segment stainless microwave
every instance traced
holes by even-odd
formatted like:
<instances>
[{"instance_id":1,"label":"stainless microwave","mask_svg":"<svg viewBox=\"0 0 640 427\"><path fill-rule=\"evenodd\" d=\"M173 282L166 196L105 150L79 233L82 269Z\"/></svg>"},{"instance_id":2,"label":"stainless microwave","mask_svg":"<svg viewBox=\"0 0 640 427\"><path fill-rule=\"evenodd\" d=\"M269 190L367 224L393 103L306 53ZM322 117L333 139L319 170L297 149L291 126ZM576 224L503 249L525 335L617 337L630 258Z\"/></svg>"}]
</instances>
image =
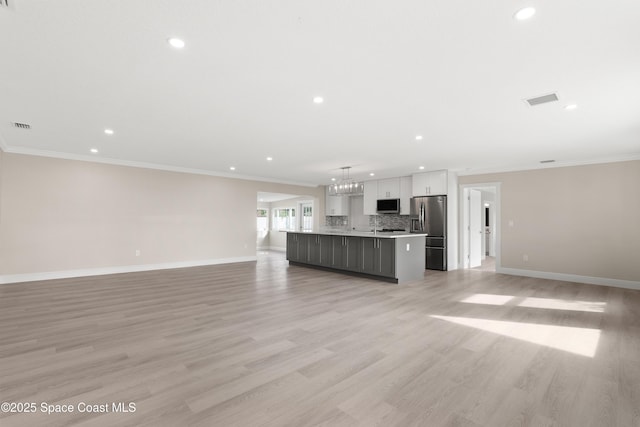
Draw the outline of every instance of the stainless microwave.
<instances>
[{"instance_id":1,"label":"stainless microwave","mask_svg":"<svg viewBox=\"0 0 640 427\"><path fill-rule=\"evenodd\" d=\"M377 199L376 212L379 214L400 214L400 199Z\"/></svg>"}]
</instances>

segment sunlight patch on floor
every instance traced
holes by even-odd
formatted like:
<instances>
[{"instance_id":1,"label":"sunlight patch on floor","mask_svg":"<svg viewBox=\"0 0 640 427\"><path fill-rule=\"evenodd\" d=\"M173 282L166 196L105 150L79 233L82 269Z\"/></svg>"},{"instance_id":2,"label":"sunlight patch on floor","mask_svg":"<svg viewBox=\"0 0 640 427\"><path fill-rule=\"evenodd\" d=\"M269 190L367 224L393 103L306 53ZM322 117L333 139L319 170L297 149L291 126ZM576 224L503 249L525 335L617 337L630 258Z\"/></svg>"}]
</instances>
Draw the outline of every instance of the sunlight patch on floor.
<instances>
[{"instance_id":1,"label":"sunlight patch on floor","mask_svg":"<svg viewBox=\"0 0 640 427\"><path fill-rule=\"evenodd\" d=\"M480 304L493 305L504 305L515 297L506 295L485 294L475 294L459 302L468 303Z\"/></svg>"},{"instance_id":2,"label":"sunlight patch on floor","mask_svg":"<svg viewBox=\"0 0 640 427\"><path fill-rule=\"evenodd\" d=\"M605 311L606 302L588 301L576 301L546 298L528 297L513 306L523 307L562 310L589 312L596 312L601 313ZM460 302L465 303L492 305L504 305L512 301L516 297L507 295L485 294L475 294L460 301Z\"/></svg>"},{"instance_id":3,"label":"sunlight patch on floor","mask_svg":"<svg viewBox=\"0 0 640 427\"><path fill-rule=\"evenodd\" d=\"M563 310L591 312L603 313L607 302L576 301L571 301L555 299L529 297L517 305L519 306L524 307Z\"/></svg>"},{"instance_id":4,"label":"sunlight patch on floor","mask_svg":"<svg viewBox=\"0 0 640 427\"><path fill-rule=\"evenodd\" d=\"M431 315L431 317L466 326L541 345L587 357L595 357L601 331L596 329L516 322L473 318Z\"/></svg>"}]
</instances>

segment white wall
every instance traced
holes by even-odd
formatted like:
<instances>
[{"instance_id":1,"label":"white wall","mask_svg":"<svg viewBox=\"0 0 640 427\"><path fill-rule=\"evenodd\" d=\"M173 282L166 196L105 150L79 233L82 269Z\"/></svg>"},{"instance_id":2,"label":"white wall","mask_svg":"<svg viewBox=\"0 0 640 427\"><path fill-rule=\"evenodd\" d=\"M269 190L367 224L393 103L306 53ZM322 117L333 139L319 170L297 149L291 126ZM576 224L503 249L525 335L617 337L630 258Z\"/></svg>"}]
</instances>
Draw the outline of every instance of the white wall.
<instances>
[{"instance_id":1,"label":"white wall","mask_svg":"<svg viewBox=\"0 0 640 427\"><path fill-rule=\"evenodd\" d=\"M2 224L2 196L3 190L4 160L4 153L1 147L0 150L0 224ZM1 241L0 244L1 246Z\"/></svg>"},{"instance_id":2,"label":"white wall","mask_svg":"<svg viewBox=\"0 0 640 427\"><path fill-rule=\"evenodd\" d=\"M139 269L144 266L190 265L255 259L256 243L256 210L257 191L312 195L317 206L324 208L323 187L306 187L226 178L7 153L2 153L2 187L0 213L0 281L30 280L35 277L53 277ZM53 272L57 275L37 275Z\"/></svg>"},{"instance_id":3,"label":"white wall","mask_svg":"<svg viewBox=\"0 0 640 427\"><path fill-rule=\"evenodd\" d=\"M515 274L521 274L627 287L640 287L640 263L637 258L640 251L640 161L621 162L571 167L562 167L525 171L459 177L460 184L501 182L501 265L499 271Z\"/></svg>"}]
</instances>

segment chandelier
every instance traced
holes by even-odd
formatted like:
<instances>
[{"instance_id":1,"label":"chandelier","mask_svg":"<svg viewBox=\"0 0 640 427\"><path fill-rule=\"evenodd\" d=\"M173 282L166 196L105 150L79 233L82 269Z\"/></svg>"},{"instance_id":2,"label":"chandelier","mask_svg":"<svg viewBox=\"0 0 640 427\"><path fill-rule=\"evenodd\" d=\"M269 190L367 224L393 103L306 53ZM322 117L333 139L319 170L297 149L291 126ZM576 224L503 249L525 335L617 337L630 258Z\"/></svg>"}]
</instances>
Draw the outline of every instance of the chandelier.
<instances>
[{"instance_id":1,"label":"chandelier","mask_svg":"<svg viewBox=\"0 0 640 427\"><path fill-rule=\"evenodd\" d=\"M342 178L339 182L329 185L329 195L334 196L343 196L362 195L364 191L364 186L363 182L357 182L350 178L349 174L350 166L341 167L342 171Z\"/></svg>"}]
</instances>

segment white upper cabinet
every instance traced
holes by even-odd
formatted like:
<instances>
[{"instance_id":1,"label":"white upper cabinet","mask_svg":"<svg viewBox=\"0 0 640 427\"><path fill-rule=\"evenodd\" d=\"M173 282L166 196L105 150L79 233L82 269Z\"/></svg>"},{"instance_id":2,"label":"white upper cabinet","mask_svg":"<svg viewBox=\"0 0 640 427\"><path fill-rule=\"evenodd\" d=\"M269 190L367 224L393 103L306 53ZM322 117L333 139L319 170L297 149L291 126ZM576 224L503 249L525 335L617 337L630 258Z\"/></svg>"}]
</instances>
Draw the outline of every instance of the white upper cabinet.
<instances>
[{"instance_id":1,"label":"white upper cabinet","mask_svg":"<svg viewBox=\"0 0 640 427\"><path fill-rule=\"evenodd\" d=\"M400 178L392 178L390 179L377 180L377 199L396 199L400 198Z\"/></svg>"},{"instance_id":2,"label":"white upper cabinet","mask_svg":"<svg viewBox=\"0 0 640 427\"><path fill-rule=\"evenodd\" d=\"M329 186L326 186L325 207L325 216L347 216L349 213L349 201L348 196L333 196L329 195Z\"/></svg>"},{"instance_id":3,"label":"white upper cabinet","mask_svg":"<svg viewBox=\"0 0 640 427\"><path fill-rule=\"evenodd\" d=\"M400 215L410 215L410 199L412 196L412 179L409 175L405 177L395 178L372 181L368 181L364 182L363 215L376 215L377 199L400 199Z\"/></svg>"},{"instance_id":4,"label":"white upper cabinet","mask_svg":"<svg viewBox=\"0 0 640 427\"><path fill-rule=\"evenodd\" d=\"M378 181L365 181L364 184L363 207L363 215L375 215L376 211L378 195Z\"/></svg>"},{"instance_id":5,"label":"white upper cabinet","mask_svg":"<svg viewBox=\"0 0 640 427\"><path fill-rule=\"evenodd\" d=\"M417 174L413 174L412 192L412 196L447 195L447 170L440 170L439 171L435 171Z\"/></svg>"},{"instance_id":6,"label":"white upper cabinet","mask_svg":"<svg viewBox=\"0 0 640 427\"><path fill-rule=\"evenodd\" d=\"M412 176L400 177L400 215L410 215L410 200L412 196Z\"/></svg>"}]
</instances>

